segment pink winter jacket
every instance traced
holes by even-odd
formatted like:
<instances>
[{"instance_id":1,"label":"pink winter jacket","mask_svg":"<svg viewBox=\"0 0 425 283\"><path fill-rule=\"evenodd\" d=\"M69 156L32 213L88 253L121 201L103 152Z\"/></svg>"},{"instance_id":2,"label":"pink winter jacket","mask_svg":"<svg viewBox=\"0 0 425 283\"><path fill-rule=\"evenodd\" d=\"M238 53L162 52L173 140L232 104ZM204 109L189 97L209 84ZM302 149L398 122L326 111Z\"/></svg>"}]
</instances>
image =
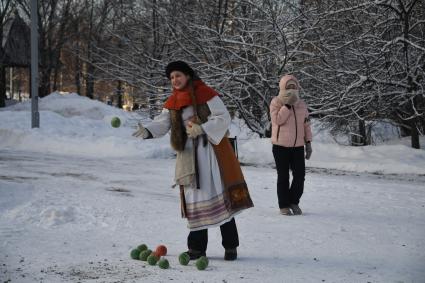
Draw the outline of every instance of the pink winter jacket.
<instances>
[{"instance_id":1,"label":"pink winter jacket","mask_svg":"<svg viewBox=\"0 0 425 283\"><path fill-rule=\"evenodd\" d=\"M307 141L312 141L312 135L307 107L306 103L303 100L299 99L297 103L289 108L282 104L280 100L276 97L272 99L270 106L270 110L272 126L272 135L271 142L274 144L286 147L297 147L304 146Z\"/></svg>"}]
</instances>

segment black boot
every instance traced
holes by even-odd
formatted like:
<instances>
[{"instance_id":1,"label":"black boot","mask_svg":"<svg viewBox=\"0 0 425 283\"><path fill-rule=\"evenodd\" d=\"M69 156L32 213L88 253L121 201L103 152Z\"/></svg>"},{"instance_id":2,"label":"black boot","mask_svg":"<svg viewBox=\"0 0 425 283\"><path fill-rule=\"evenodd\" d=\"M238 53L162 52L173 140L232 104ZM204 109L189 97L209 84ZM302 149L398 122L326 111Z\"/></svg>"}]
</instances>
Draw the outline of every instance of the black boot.
<instances>
[{"instance_id":1,"label":"black boot","mask_svg":"<svg viewBox=\"0 0 425 283\"><path fill-rule=\"evenodd\" d=\"M188 256L189 254L190 260L194 260L206 255L205 251L200 251L189 249L187 252Z\"/></svg>"},{"instance_id":2,"label":"black boot","mask_svg":"<svg viewBox=\"0 0 425 283\"><path fill-rule=\"evenodd\" d=\"M224 260L231 261L236 260L237 258L237 249L235 248L231 249L225 249L225 251Z\"/></svg>"}]
</instances>

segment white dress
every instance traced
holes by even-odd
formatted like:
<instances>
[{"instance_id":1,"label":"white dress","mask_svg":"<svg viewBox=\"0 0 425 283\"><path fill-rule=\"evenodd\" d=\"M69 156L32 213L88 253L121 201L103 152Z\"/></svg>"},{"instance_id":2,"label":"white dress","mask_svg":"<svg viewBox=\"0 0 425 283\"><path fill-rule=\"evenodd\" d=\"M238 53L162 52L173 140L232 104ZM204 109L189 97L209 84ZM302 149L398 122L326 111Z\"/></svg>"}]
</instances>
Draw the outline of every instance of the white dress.
<instances>
[{"instance_id":1,"label":"white dress","mask_svg":"<svg viewBox=\"0 0 425 283\"><path fill-rule=\"evenodd\" d=\"M188 228L192 231L200 230L215 226L219 226L231 220L237 212L233 212L226 208L223 196L224 189L217 160L214 151L212 144L219 144L222 139L226 134L231 121L230 115L221 99L217 95L207 102L211 113L207 121L200 126L207 135L210 142L204 147L202 140L198 143L197 150L198 169L200 190L193 186L185 186L184 190L188 223ZM160 137L166 134L171 128L170 113L168 109L163 109L163 111L146 127L151 133L154 138ZM188 106L182 110L182 116L185 126L193 115L193 106ZM193 146L192 139L188 138L185 146L185 150L193 151Z\"/></svg>"}]
</instances>

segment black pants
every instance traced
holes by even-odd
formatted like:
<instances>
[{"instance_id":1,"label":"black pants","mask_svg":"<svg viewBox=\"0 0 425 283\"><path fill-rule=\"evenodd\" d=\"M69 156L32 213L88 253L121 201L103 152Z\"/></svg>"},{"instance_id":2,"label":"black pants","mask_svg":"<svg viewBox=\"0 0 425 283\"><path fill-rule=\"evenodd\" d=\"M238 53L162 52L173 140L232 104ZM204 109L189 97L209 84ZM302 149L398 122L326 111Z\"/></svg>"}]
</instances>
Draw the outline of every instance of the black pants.
<instances>
[{"instance_id":1,"label":"black pants","mask_svg":"<svg viewBox=\"0 0 425 283\"><path fill-rule=\"evenodd\" d=\"M232 220L220 226L221 233L222 237L222 244L225 249L230 249L235 248L239 246L238 232L234 218ZM202 229L204 230L191 231L188 236L187 242L188 248L193 250L205 252L207 250L208 236L208 229Z\"/></svg>"},{"instance_id":2,"label":"black pants","mask_svg":"<svg viewBox=\"0 0 425 283\"><path fill-rule=\"evenodd\" d=\"M278 175L277 184L277 191L279 208L284 208L289 207L290 204L298 204L303 193L305 176L305 166L304 147L295 147L289 148L277 145L273 145L273 153L276 165ZM291 170L293 177L291 187L289 184L289 170Z\"/></svg>"}]
</instances>

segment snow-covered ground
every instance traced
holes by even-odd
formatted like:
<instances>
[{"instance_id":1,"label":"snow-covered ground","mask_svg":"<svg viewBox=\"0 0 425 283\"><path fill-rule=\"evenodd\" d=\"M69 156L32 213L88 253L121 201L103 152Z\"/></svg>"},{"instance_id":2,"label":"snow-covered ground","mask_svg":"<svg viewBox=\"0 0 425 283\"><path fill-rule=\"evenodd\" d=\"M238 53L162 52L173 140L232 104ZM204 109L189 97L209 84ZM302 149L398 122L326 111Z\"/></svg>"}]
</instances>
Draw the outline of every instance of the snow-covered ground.
<instances>
[{"instance_id":1,"label":"snow-covered ground","mask_svg":"<svg viewBox=\"0 0 425 283\"><path fill-rule=\"evenodd\" d=\"M40 101L41 128L29 130L29 103L22 103L0 110L0 282L295 282L425 282L425 153L394 141L378 146L355 148L337 145L321 133L316 135L313 157L308 163L305 193L302 199L303 216L285 217L278 214L275 187L277 174L269 165L273 162L269 140L255 138L234 124L231 131L239 137L240 160L250 165L243 168L255 206L236 218L240 235L239 261L224 262L219 229L211 229L208 250L210 265L206 271L197 271L193 263L185 267L178 264L177 255L185 249L187 230L185 220L180 218L178 192L171 188L174 169L173 153L169 147L167 137L157 140L142 141L130 136L139 117L74 94L69 95L53 94ZM129 258L131 248L142 243L154 247L161 243L168 245L171 268L166 271ZM119 116L124 125L116 130L109 123L112 116Z\"/></svg>"},{"instance_id":2,"label":"snow-covered ground","mask_svg":"<svg viewBox=\"0 0 425 283\"><path fill-rule=\"evenodd\" d=\"M40 100L40 120L41 128L30 130L30 100L0 110L0 144L2 148L17 150L26 150L43 153L63 154L72 156L95 157L117 157L138 156L142 158L173 158L174 154L169 145L169 135L157 140L140 141L130 135L135 129L138 120L145 122L149 120L134 113L125 112L98 101L94 101L76 94L66 94L54 93ZM425 175L425 150L416 150L409 147L407 138L400 140L393 140L377 146L359 147L346 146L337 144L327 132L314 129L313 154L311 160L306 163L308 167L335 169L362 172L393 174L414 174ZM239 144L239 156L242 163L253 165L269 166L274 163L269 139L261 139L256 135L249 132L240 120L234 120L231 129L231 136L238 136ZM111 128L110 121L113 116L119 116L123 125L119 128ZM421 138L421 144L425 147L425 138Z\"/></svg>"},{"instance_id":3,"label":"snow-covered ground","mask_svg":"<svg viewBox=\"0 0 425 283\"><path fill-rule=\"evenodd\" d=\"M185 221L180 218L178 191L171 189L174 160L127 158L85 158L17 151L1 151L0 176L0 273L1 283L9 279L13 282L169 282L282 282L425 282L425 200L423 180L406 181L359 175L328 175L313 173L307 174L305 194L301 202L305 213L302 217L284 217L278 213L275 190L275 171L269 168L243 167L256 206L237 217L241 244L239 249L240 259L235 262L224 262L219 229L211 229L208 252L211 264L205 272L197 271L193 264L185 267L178 264L177 255L185 249L187 230ZM146 242L151 248L161 243L168 245L171 269L165 271L130 259L129 254L131 248Z\"/></svg>"}]
</instances>

